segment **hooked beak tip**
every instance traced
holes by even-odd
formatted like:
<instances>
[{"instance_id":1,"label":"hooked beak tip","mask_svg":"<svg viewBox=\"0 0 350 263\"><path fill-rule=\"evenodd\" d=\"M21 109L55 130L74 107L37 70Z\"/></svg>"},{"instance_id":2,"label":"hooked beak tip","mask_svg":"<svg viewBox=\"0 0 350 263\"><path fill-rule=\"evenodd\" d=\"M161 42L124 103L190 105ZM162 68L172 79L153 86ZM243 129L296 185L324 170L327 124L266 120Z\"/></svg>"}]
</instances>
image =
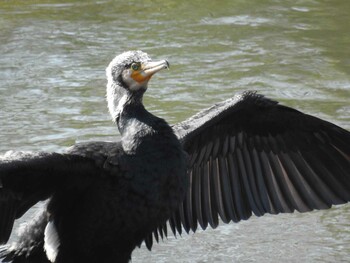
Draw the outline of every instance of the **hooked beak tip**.
<instances>
[{"instance_id":1,"label":"hooked beak tip","mask_svg":"<svg viewBox=\"0 0 350 263\"><path fill-rule=\"evenodd\" d=\"M166 69L170 69L170 64L166 59L165 61L166 65L165 66Z\"/></svg>"}]
</instances>

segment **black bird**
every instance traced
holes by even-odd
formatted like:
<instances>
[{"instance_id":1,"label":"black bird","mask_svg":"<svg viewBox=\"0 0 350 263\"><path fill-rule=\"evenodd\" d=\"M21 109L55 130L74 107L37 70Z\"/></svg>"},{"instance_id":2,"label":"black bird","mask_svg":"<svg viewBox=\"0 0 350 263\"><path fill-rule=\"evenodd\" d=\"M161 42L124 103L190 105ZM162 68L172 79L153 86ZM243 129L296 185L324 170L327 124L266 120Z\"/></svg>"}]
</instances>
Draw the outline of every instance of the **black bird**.
<instances>
[{"instance_id":1,"label":"black bird","mask_svg":"<svg viewBox=\"0 0 350 263\"><path fill-rule=\"evenodd\" d=\"M248 219L253 213L258 216L268 213L274 214L297 211L301 212L329 208L335 204L342 204L350 201L350 133L335 125L285 106L253 92L247 92L217 104L172 127L163 120L149 113L141 102L149 80L154 73L169 66L167 61L152 62L148 55L140 51L130 51L117 56L107 68L107 98L109 111L121 134L121 142L93 142L76 144L64 153L48 153L8 152L0 158L0 241L4 244L8 241L15 219L19 218L31 207L39 201L48 199L47 204L33 221L27 224L16 243L1 247L0 258L5 262L67 263L74 262L94 263L113 262L128 262L135 247L144 242L151 250L153 239L157 241L168 234L167 222L174 234L196 230L199 226L204 229L209 225L214 228L218 226L219 216L224 223Z\"/></svg>"}]
</instances>

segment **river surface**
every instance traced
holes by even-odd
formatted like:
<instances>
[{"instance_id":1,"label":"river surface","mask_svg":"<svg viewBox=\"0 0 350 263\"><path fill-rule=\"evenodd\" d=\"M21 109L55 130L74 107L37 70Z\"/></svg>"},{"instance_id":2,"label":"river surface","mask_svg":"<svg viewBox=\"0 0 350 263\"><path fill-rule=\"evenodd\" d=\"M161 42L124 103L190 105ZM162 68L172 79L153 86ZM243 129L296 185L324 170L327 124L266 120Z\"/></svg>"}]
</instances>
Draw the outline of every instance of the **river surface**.
<instances>
[{"instance_id":1,"label":"river surface","mask_svg":"<svg viewBox=\"0 0 350 263\"><path fill-rule=\"evenodd\" d=\"M93 1L59 1L27 0L23 1L0 1L0 153L9 150L30 150L61 151L78 141L99 140L115 140L120 137L108 114L105 99L105 68L114 56L126 50L141 49L149 53L154 59L167 59L171 65L171 69L158 74L152 79L144 101L149 110L173 123L183 120L200 110L243 90L255 90L283 103L350 129L350 1L344 0L241 0L219 1L199 0ZM150 262L350 262L350 204L326 210L302 214L297 213L274 216L254 217L238 224L223 225L216 229L175 238L171 236L148 252L144 245L133 253L133 263ZM32 211L18 222L23 222L31 217Z\"/></svg>"}]
</instances>

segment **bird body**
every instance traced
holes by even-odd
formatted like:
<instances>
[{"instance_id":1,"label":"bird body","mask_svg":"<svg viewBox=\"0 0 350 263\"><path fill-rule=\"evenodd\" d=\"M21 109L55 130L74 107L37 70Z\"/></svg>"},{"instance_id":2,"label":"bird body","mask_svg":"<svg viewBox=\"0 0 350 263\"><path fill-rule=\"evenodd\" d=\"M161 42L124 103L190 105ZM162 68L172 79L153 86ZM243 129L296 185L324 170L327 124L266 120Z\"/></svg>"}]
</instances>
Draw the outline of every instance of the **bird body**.
<instances>
[{"instance_id":1,"label":"bird body","mask_svg":"<svg viewBox=\"0 0 350 263\"><path fill-rule=\"evenodd\" d=\"M55 219L58 225L63 227L57 231L66 235L61 247L74 262L112 262L116 259L120 262L128 262L131 253L136 245L140 245L146 235L150 234L160 223L164 224L184 197L186 182L186 160L181 146L168 125L162 119L154 119L157 123L152 123L150 127L143 129L143 134L135 141L120 144L105 156L101 175L92 177L89 185L82 187L82 193L77 193L76 188L68 195L66 190L61 192L63 196L54 195L49 204L49 211ZM140 128L146 125L139 120L132 120L130 124L126 125L124 132ZM70 149L70 154L81 155L84 144ZM101 152L106 153L105 145L96 144ZM62 262L67 262L66 256L62 254ZM66 205L71 202L72 207ZM62 219L56 218L62 215ZM75 254L77 258L70 256ZM94 155L97 150L93 150ZM69 219L65 216L69 214Z\"/></svg>"},{"instance_id":2,"label":"bird body","mask_svg":"<svg viewBox=\"0 0 350 263\"><path fill-rule=\"evenodd\" d=\"M129 262L132 251L144 241L150 250L153 241L167 236L167 221L174 234L197 229L198 225L204 229L209 225L216 228L219 216L226 223L249 218L253 213L258 216L283 212L305 211L328 208L332 205L345 203L350 200L350 133L340 127L290 108L257 94L249 92L234 97L203 111L183 122L171 127L164 120L153 115L145 109L142 99L149 80L153 74L169 66L167 61L152 62L146 53L139 51L130 51L117 56L107 68L107 95L108 109L121 135L121 142L89 142L76 144L63 153L31 153L9 152L0 158L0 243L7 242L15 219L19 218L31 207L40 200L49 200L35 219L26 225L17 241L0 249L0 257L5 262L21 263L120 262Z\"/></svg>"},{"instance_id":3,"label":"bird body","mask_svg":"<svg viewBox=\"0 0 350 263\"><path fill-rule=\"evenodd\" d=\"M116 98L113 94L111 100L116 103L110 108L122 137L121 142L112 143L94 142L78 144L72 147L64 154L44 154L24 156L21 160L14 158L21 165L25 159L29 162L38 158L38 162L43 163L41 157L45 156L48 163L61 159L64 164L60 167L48 167L45 172L58 174L52 190L48 190L49 200L43 216L36 223L34 227L39 229L41 234L35 242L41 248L36 250L41 254L46 253L51 262L128 262L133 249L160 224L164 224L183 199L186 188L186 157L181 145L170 126L164 120L153 115L146 110L142 104L142 96L146 88L143 83L137 88L137 83L132 91L112 81L108 87L107 93L121 93ZM12 251L23 251L22 256L36 254L30 252L31 247L23 247L19 246ZM2 164L2 173L6 174L6 164L16 168L16 164L7 160ZM75 164L82 160L82 166L78 165L73 169L69 167L71 162ZM30 241L17 243L27 245L34 240L30 236ZM1 178L4 185L10 185L6 178ZM14 256L14 263L18 259ZM10 252L9 258L13 257Z\"/></svg>"},{"instance_id":4,"label":"bird body","mask_svg":"<svg viewBox=\"0 0 350 263\"><path fill-rule=\"evenodd\" d=\"M66 189L59 194L55 194L51 199L48 208L57 225L62 226L58 230L63 238L61 248L70 256L62 255L62 261L58 257L57 262L67 262L67 257L73 262L112 262L116 259L120 262L128 262L131 253L136 245L140 245L146 235L150 234L160 223L164 224L178 205L183 200L186 187L186 159L180 144L170 128L163 120L156 118L150 118L153 123L144 124L140 119L135 119L126 124L123 133L132 133L142 127L142 135L138 134L137 139L129 141L123 137L122 143L116 145L110 152L106 152L106 145L96 143L95 147L100 147L99 151L93 150L93 154L100 151L106 154L100 176L92 176L88 185L84 185L79 193L74 187L69 194ZM69 153L77 155L84 153L85 144L70 149Z\"/></svg>"}]
</instances>

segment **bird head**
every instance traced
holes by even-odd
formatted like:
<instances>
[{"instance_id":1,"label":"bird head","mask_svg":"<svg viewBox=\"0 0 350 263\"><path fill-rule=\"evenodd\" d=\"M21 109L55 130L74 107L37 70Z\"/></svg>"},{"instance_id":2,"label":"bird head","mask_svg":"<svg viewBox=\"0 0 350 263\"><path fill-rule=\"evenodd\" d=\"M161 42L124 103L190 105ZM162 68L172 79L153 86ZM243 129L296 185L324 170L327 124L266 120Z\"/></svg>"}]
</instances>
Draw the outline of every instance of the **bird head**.
<instances>
[{"instance_id":1,"label":"bird head","mask_svg":"<svg viewBox=\"0 0 350 263\"><path fill-rule=\"evenodd\" d=\"M107 98L109 110L114 121L116 117L121 112L126 102L142 103L142 97L147 88L148 82L155 73L161 70L169 67L169 63L165 60L156 61L152 61L150 57L145 52L139 51L127 51L115 57L110 63L106 70L107 82Z\"/></svg>"}]
</instances>

